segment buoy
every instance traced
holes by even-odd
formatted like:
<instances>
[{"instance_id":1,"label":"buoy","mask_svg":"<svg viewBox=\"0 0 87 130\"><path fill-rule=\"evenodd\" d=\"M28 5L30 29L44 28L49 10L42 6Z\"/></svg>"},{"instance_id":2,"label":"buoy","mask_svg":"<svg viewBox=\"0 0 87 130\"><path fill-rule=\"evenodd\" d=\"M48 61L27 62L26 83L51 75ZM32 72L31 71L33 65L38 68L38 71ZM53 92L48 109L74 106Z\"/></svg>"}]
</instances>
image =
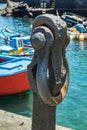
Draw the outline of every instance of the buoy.
<instances>
[{"instance_id":1,"label":"buoy","mask_svg":"<svg viewBox=\"0 0 87 130\"><path fill-rule=\"evenodd\" d=\"M82 32L79 36L79 41L82 42L83 42L85 38L84 37L83 33Z\"/></svg>"}]
</instances>

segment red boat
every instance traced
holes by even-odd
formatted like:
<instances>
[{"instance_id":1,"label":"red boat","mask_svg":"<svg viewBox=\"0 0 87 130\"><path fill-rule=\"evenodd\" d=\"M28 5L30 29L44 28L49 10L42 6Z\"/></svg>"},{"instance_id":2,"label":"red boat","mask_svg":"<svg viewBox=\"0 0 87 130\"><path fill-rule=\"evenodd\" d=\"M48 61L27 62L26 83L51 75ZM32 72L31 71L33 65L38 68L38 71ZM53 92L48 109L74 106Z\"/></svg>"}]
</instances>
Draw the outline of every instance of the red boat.
<instances>
[{"instance_id":1,"label":"red boat","mask_svg":"<svg viewBox=\"0 0 87 130\"><path fill-rule=\"evenodd\" d=\"M0 96L3 95L8 95L20 93L28 91L31 89L30 86L30 85L27 78L27 65L31 63L31 59L29 58L22 58L24 57L16 58L11 56L1 55L0 56Z\"/></svg>"}]
</instances>

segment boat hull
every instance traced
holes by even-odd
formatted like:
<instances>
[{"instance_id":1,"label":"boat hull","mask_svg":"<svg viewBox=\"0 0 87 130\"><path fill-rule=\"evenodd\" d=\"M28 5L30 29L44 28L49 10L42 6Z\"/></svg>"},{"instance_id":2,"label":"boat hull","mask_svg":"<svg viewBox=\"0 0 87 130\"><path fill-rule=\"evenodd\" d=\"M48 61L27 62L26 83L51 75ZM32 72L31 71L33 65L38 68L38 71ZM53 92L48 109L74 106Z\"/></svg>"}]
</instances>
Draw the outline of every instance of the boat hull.
<instances>
[{"instance_id":1,"label":"boat hull","mask_svg":"<svg viewBox=\"0 0 87 130\"><path fill-rule=\"evenodd\" d=\"M30 85L27 78L27 72L23 72L21 73L9 76L4 76L0 77L0 95L8 95L20 93L28 91L31 89L30 86Z\"/></svg>"}]
</instances>

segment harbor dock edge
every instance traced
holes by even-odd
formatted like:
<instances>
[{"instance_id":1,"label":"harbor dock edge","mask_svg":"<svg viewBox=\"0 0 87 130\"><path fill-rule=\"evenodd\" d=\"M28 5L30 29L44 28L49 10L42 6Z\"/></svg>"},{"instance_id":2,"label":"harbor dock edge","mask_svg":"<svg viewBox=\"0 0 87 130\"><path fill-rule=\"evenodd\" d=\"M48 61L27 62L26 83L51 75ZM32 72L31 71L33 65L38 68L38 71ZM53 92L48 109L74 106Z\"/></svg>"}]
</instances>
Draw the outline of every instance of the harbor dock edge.
<instances>
[{"instance_id":1,"label":"harbor dock edge","mask_svg":"<svg viewBox=\"0 0 87 130\"><path fill-rule=\"evenodd\" d=\"M2 110L0 110L0 130L31 130L31 126L32 118L27 118L29 117L24 116L9 112ZM72 129L60 126L57 126L56 124L56 130L72 130Z\"/></svg>"}]
</instances>

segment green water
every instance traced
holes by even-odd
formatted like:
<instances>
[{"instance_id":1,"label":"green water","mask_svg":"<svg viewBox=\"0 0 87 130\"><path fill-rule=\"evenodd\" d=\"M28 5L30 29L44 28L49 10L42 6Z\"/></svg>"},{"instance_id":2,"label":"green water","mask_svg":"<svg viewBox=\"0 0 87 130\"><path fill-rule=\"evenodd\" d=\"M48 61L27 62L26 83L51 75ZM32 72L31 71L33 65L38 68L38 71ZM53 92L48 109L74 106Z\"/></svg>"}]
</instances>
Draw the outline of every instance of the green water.
<instances>
[{"instance_id":1,"label":"green water","mask_svg":"<svg viewBox=\"0 0 87 130\"><path fill-rule=\"evenodd\" d=\"M73 128L75 130L87 130L87 42L85 41L84 43L80 43L77 41L71 41L68 47L67 46L66 54L68 61L70 69L70 80L69 89L66 97L62 103L58 106L57 105L56 118L56 124L61 125L67 127ZM32 115L32 93L31 91L26 93L12 96L8 96L0 97L0 109L6 110L12 112L19 114L25 115L29 117L33 116ZM3 28L7 27L12 30L16 31L25 35L30 35L31 31L31 27L32 19L28 18L21 18L5 17L1 17L0 15L0 28Z\"/></svg>"}]
</instances>

